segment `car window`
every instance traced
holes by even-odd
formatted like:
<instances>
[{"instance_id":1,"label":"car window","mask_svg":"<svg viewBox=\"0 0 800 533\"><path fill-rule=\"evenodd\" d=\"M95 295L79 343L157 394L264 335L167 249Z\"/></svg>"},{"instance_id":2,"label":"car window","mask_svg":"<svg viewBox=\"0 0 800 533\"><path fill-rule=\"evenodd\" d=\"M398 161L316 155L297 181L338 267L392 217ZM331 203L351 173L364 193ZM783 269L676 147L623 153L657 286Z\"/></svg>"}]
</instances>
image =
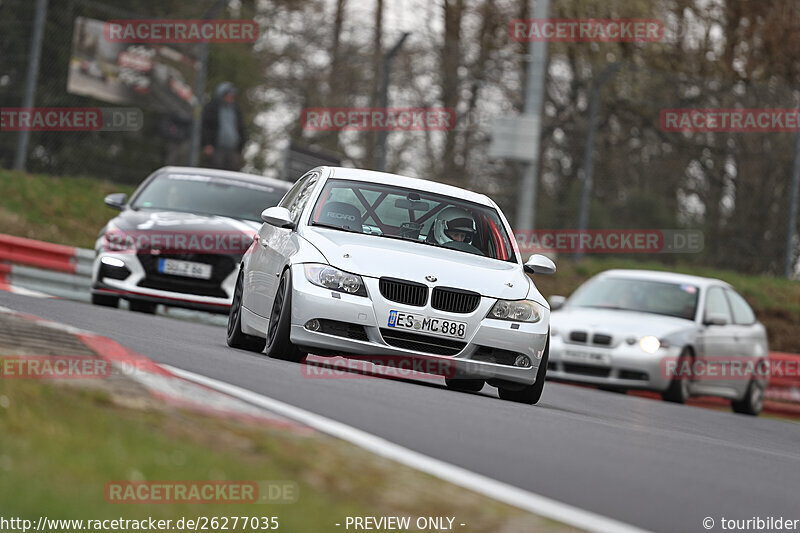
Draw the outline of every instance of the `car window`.
<instances>
[{"instance_id":1,"label":"car window","mask_svg":"<svg viewBox=\"0 0 800 533\"><path fill-rule=\"evenodd\" d=\"M307 179L299 189L297 196L287 208L289 211L292 219L296 225L299 221L299 218L305 207L315 186L318 183L319 173L315 172L308 175Z\"/></svg>"},{"instance_id":2,"label":"car window","mask_svg":"<svg viewBox=\"0 0 800 533\"><path fill-rule=\"evenodd\" d=\"M282 199L279 204L280 207L288 208L289 205L295 200L303 186L310 177L310 173L305 176L301 177L289 191L285 195Z\"/></svg>"},{"instance_id":3,"label":"car window","mask_svg":"<svg viewBox=\"0 0 800 533\"><path fill-rule=\"evenodd\" d=\"M692 285L641 279L634 279L615 277L598 277L583 284L568 301L568 306L581 307L588 307L657 314L693 320L697 309L698 291L697 287Z\"/></svg>"},{"instance_id":4,"label":"car window","mask_svg":"<svg viewBox=\"0 0 800 533\"><path fill-rule=\"evenodd\" d=\"M706 298L705 315L705 319L712 315L725 317L729 323L732 323L732 319L729 305L722 288L718 287L712 287L708 289L708 293Z\"/></svg>"},{"instance_id":5,"label":"car window","mask_svg":"<svg viewBox=\"0 0 800 533\"><path fill-rule=\"evenodd\" d=\"M196 214L222 216L246 220L260 221L260 215L263 209L277 205L284 191L280 186L217 176L173 173L160 175L148 182L146 186L137 193L131 204L132 209L163 210Z\"/></svg>"},{"instance_id":6,"label":"car window","mask_svg":"<svg viewBox=\"0 0 800 533\"><path fill-rule=\"evenodd\" d=\"M754 313L749 305L743 297L733 290L726 288L725 293L727 294L733 314L733 319L734 323L744 325L749 325L756 322L756 318Z\"/></svg>"},{"instance_id":7,"label":"car window","mask_svg":"<svg viewBox=\"0 0 800 533\"><path fill-rule=\"evenodd\" d=\"M311 225L357 232L377 237L400 239L425 245L441 247L509 262L517 262L516 257L499 213L495 208L440 194L426 192L401 186L334 179L330 179L325 184L309 221Z\"/></svg>"}]
</instances>

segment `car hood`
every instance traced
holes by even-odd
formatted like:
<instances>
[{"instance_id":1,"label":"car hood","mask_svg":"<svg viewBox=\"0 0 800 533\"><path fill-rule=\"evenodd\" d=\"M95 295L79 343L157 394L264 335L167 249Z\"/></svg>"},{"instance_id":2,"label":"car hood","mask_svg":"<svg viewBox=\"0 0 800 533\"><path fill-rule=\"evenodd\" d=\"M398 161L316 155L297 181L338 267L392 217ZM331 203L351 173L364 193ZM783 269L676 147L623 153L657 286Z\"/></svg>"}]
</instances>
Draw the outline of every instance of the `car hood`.
<instances>
[{"instance_id":1,"label":"car hood","mask_svg":"<svg viewBox=\"0 0 800 533\"><path fill-rule=\"evenodd\" d=\"M694 328L694 322L681 318L638 312L591 308L566 307L551 313L551 327L566 337L569 332L577 330L611 335L615 345L620 341L632 336L638 339L647 335L651 335L662 338L682 330L689 330Z\"/></svg>"},{"instance_id":2,"label":"car hood","mask_svg":"<svg viewBox=\"0 0 800 533\"><path fill-rule=\"evenodd\" d=\"M108 223L106 230L114 229L123 232L161 231L165 232L176 231L191 232L195 231L236 232L252 235L256 233L262 223L220 216L195 214L183 212L140 210L127 209Z\"/></svg>"},{"instance_id":3,"label":"car hood","mask_svg":"<svg viewBox=\"0 0 800 533\"><path fill-rule=\"evenodd\" d=\"M445 286L475 291L484 296L505 299L521 299L529 297L541 302L542 298L535 289L519 264L495 260L462 252L406 241L323 228L305 228L303 236L321 252L332 266L367 277L391 277L409 280L432 286ZM426 276L434 276L438 281L432 282L426 280Z\"/></svg>"}]
</instances>

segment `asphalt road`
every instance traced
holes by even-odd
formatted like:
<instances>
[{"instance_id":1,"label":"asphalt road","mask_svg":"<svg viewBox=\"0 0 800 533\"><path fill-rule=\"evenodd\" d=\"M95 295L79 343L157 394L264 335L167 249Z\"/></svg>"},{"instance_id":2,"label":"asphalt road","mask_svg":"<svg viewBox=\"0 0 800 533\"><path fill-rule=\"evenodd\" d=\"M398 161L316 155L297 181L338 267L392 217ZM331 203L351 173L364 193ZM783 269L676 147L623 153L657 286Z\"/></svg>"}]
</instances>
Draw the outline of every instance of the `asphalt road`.
<instances>
[{"instance_id":1,"label":"asphalt road","mask_svg":"<svg viewBox=\"0 0 800 533\"><path fill-rule=\"evenodd\" d=\"M494 388L485 387L479 395L447 391L441 380L409 381L374 378L348 379L310 379L302 375L300 365L227 348L221 327L103 308L64 300L40 299L0 292L0 305L105 335L155 360L255 391L369 432L419 452L530 491L646 529L681 532L704 531L702 520L709 516L718 523L712 531L721 531L720 519L767 517L800 518L800 424L683 406L548 382L541 403L533 407L498 400Z\"/></svg>"}]
</instances>

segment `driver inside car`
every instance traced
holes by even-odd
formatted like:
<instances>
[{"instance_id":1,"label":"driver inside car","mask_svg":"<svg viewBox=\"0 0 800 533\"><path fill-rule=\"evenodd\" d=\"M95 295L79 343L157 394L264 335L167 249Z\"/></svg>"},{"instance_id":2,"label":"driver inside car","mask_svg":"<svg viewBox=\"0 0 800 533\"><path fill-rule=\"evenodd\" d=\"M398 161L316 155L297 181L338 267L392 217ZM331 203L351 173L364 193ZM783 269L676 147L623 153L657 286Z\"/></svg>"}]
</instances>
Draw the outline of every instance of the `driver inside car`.
<instances>
[{"instance_id":1,"label":"driver inside car","mask_svg":"<svg viewBox=\"0 0 800 533\"><path fill-rule=\"evenodd\" d=\"M474 239L477 232L474 217L466 210L458 207L453 206L443 209L437 216L433 225L433 236L436 242L440 245L446 247L478 254L485 255L483 252L473 245Z\"/></svg>"}]
</instances>

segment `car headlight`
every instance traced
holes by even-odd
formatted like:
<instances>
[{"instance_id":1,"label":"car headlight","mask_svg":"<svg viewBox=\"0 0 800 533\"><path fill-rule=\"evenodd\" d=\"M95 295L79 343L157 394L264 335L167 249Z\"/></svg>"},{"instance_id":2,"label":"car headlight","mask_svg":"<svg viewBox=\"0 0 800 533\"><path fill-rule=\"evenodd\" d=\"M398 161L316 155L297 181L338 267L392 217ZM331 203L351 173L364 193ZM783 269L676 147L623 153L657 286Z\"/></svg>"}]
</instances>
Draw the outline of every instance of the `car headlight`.
<instances>
[{"instance_id":1,"label":"car headlight","mask_svg":"<svg viewBox=\"0 0 800 533\"><path fill-rule=\"evenodd\" d=\"M488 314L488 318L521 322L528 322L532 323L537 322L542 319L542 306L530 300L516 300L512 301L506 300L498 300L494 305Z\"/></svg>"},{"instance_id":2,"label":"car headlight","mask_svg":"<svg viewBox=\"0 0 800 533\"><path fill-rule=\"evenodd\" d=\"M360 296L367 296L365 286L362 278L358 275L349 273L335 268L328 265L316 264L306 264L304 267L306 279L313 284L332 290Z\"/></svg>"},{"instance_id":3,"label":"car headlight","mask_svg":"<svg viewBox=\"0 0 800 533\"><path fill-rule=\"evenodd\" d=\"M641 338L639 342L640 347L643 351L647 353L652 354L656 353L661 346L661 342L657 337L653 336L646 336Z\"/></svg>"}]
</instances>

